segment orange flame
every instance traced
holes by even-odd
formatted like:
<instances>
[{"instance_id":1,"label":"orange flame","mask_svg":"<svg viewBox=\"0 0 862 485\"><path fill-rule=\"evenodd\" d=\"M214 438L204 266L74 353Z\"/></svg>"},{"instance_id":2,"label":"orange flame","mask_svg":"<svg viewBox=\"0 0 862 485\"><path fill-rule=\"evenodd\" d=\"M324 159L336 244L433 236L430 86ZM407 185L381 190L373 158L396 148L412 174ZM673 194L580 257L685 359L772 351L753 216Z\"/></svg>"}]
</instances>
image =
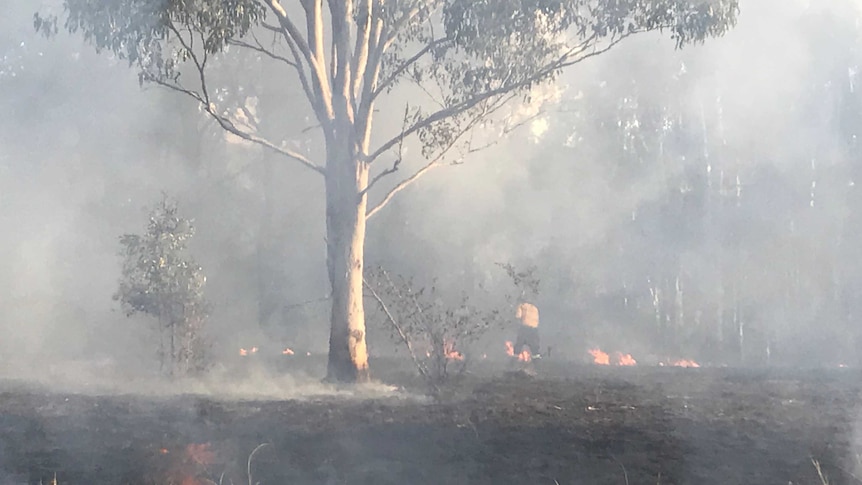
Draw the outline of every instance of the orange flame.
<instances>
[{"instance_id":1,"label":"orange flame","mask_svg":"<svg viewBox=\"0 0 862 485\"><path fill-rule=\"evenodd\" d=\"M514 345L512 341L506 341L505 344L507 356L514 356Z\"/></svg>"},{"instance_id":2,"label":"orange flame","mask_svg":"<svg viewBox=\"0 0 862 485\"><path fill-rule=\"evenodd\" d=\"M635 366L638 362L629 354L624 354L620 352L615 352L613 363L609 354L597 348L589 349L588 353L593 357L593 363L599 365Z\"/></svg>"},{"instance_id":3,"label":"orange flame","mask_svg":"<svg viewBox=\"0 0 862 485\"><path fill-rule=\"evenodd\" d=\"M594 359L594 363L598 365L610 365L610 358L608 354L604 352L597 348L595 349L591 349L588 351Z\"/></svg>"},{"instance_id":4,"label":"orange flame","mask_svg":"<svg viewBox=\"0 0 862 485\"><path fill-rule=\"evenodd\" d=\"M531 362L532 356L530 350L526 349L517 355L518 361L523 362ZM516 357L514 350L514 344L510 340L505 342L506 351L507 355L511 357Z\"/></svg>"},{"instance_id":5,"label":"orange flame","mask_svg":"<svg viewBox=\"0 0 862 485\"><path fill-rule=\"evenodd\" d=\"M258 348L256 347L251 347L250 349L240 348L239 352L240 356L246 356L250 354L253 354L258 352Z\"/></svg>"},{"instance_id":6,"label":"orange flame","mask_svg":"<svg viewBox=\"0 0 862 485\"><path fill-rule=\"evenodd\" d=\"M201 472L205 471L208 466L216 463L217 459L216 453L212 448L210 443L192 443L186 445L180 458L173 462L167 472L168 483L175 483L181 485L204 485L212 482L201 477ZM160 448L160 453L164 455L170 454L168 448Z\"/></svg>"},{"instance_id":7,"label":"orange flame","mask_svg":"<svg viewBox=\"0 0 862 485\"><path fill-rule=\"evenodd\" d=\"M625 354L617 353L617 364L621 366L633 366L637 364L636 360L629 354Z\"/></svg>"},{"instance_id":8,"label":"orange flame","mask_svg":"<svg viewBox=\"0 0 862 485\"><path fill-rule=\"evenodd\" d=\"M186 455L191 461L200 465L209 465L215 462L216 456L209 443L204 443L200 444L188 444L185 451Z\"/></svg>"},{"instance_id":9,"label":"orange flame","mask_svg":"<svg viewBox=\"0 0 862 485\"><path fill-rule=\"evenodd\" d=\"M453 341L444 342L444 353L445 357L449 360L463 361L464 357L462 353L455 349L455 345Z\"/></svg>"},{"instance_id":10,"label":"orange flame","mask_svg":"<svg viewBox=\"0 0 862 485\"><path fill-rule=\"evenodd\" d=\"M285 348L282 352L283 355L295 355L295 353L292 349L288 348Z\"/></svg>"},{"instance_id":11,"label":"orange flame","mask_svg":"<svg viewBox=\"0 0 862 485\"><path fill-rule=\"evenodd\" d=\"M693 368L699 368L700 366L698 363L692 360L685 359L681 359L672 362L671 365L676 367Z\"/></svg>"}]
</instances>

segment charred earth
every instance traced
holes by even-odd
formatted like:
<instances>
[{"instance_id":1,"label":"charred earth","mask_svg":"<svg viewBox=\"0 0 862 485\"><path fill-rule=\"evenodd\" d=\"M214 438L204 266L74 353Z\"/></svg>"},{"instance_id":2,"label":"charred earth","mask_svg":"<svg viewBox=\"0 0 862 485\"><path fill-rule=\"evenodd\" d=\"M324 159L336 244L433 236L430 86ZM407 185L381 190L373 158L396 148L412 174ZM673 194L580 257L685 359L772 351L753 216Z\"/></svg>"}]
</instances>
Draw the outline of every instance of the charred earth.
<instances>
[{"instance_id":1,"label":"charred earth","mask_svg":"<svg viewBox=\"0 0 862 485\"><path fill-rule=\"evenodd\" d=\"M743 484L821 484L811 460L816 460L833 483L858 483L857 423L860 417L860 373L852 369L754 369L594 366L547 360L538 364L535 378L508 372L502 363L482 362L449 386L441 402L419 397L408 368L394 362L376 362L377 378L402 387L399 391L372 398L352 396L350 390L295 399L242 399L188 394L168 396L124 394L73 393L11 381L0 382L0 484L56 481L60 484L149 484L258 483L262 484L542 484ZM323 372L323 359L301 356L280 365L282 372Z\"/></svg>"}]
</instances>

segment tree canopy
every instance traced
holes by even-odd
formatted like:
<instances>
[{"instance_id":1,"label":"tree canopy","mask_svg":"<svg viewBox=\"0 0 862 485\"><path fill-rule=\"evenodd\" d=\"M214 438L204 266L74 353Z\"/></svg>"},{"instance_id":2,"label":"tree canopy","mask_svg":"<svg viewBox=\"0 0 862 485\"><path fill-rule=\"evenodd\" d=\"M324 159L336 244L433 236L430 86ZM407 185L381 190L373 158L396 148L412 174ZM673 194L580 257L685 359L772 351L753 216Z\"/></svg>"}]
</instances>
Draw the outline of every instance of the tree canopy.
<instances>
[{"instance_id":1,"label":"tree canopy","mask_svg":"<svg viewBox=\"0 0 862 485\"><path fill-rule=\"evenodd\" d=\"M630 36L643 32L667 31L679 47L722 34L735 24L739 0L302 0L284 7L278 0L64 0L66 30L79 33L99 51L109 51L138 69L140 83L154 83L190 97L225 130L249 142L264 146L317 172L325 177L327 266L332 293L329 377L338 380L364 380L368 378L362 282L366 220L389 202L393 196L434 167L473 129L493 123L500 110L511 102L530 101L531 87L553 80L563 69L606 52ZM266 133L255 123L247 105L228 106L228 96L210 81L211 66L236 49L245 50L286 65L295 75L291 86L299 85L315 117L325 145L325 162L313 160L315 155L287 145L283 134ZM404 112L401 128L387 134L374 129L376 103L403 83L409 83L425 95L402 98ZM417 138L424 161L369 207L369 193L382 180L400 170L406 138ZM49 34L57 31L58 18L35 15L35 28ZM390 166L378 169L374 164L383 154L398 149ZM297 107L278 98L272 102L293 115Z\"/></svg>"},{"instance_id":2,"label":"tree canopy","mask_svg":"<svg viewBox=\"0 0 862 485\"><path fill-rule=\"evenodd\" d=\"M275 0L128 0L109 2L65 0L64 29L81 35L99 51L109 51L138 69L141 82L157 83L193 96L227 131L272 148L319 171L322 166L238 124L205 81L213 57L235 48L251 49L292 67L325 133L337 115L332 96L340 90L347 95L350 114L360 139L370 131L370 108L378 98L406 80L424 86L435 92L432 102L411 104L404 128L365 155L369 163L410 135L419 135L426 156L445 147L505 102L527 93L532 86L552 79L564 68L604 52L635 33L657 30L667 31L679 47L722 34L736 23L738 0L603 0L468 0L328 1L329 12L323 12L323 1L303 0L301 13L291 12ZM45 32L57 31L57 17L35 15L36 27ZM305 33L296 18L305 16ZM329 13L329 33L324 21ZM263 35L275 34L268 42Z\"/></svg>"}]
</instances>

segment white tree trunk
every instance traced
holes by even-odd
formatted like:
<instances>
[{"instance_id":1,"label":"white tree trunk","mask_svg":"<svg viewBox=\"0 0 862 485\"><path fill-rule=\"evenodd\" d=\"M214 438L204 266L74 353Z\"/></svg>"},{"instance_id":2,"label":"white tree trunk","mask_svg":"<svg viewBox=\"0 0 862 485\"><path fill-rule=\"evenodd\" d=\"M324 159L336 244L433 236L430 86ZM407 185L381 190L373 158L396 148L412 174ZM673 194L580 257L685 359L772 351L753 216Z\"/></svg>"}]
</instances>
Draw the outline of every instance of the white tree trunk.
<instances>
[{"instance_id":1,"label":"white tree trunk","mask_svg":"<svg viewBox=\"0 0 862 485\"><path fill-rule=\"evenodd\" d=\"M368 182L368 164L357 160L352 136L330 139L326 179L327 219L327 262L332 296L330 341L327 380L342 382L363 382L370 378L368 367L363 299L363 273L367 202L364 192ZM340 133L353 131L348 128Z\"/></svg>"}]
</instances>

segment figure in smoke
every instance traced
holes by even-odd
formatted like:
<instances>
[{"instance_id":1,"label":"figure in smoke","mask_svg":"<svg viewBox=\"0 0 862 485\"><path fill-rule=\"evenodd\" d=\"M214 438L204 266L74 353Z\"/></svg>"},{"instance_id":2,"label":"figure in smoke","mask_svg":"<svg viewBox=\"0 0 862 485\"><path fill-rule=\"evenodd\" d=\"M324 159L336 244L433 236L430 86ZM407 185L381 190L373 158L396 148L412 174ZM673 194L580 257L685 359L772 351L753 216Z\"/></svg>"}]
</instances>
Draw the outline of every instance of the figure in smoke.
<instances>
[{"instance_id":1,"label":"figure in smoke","mask_svg":"<svg viewBox=\"0 0 862 485\"><path fill-rule=\"evenodd\" d=\"M516 309L516 317L520 322L514 349L514 355L517 356L522 354L526 350L531 360L541 358L540 351L539 320L539 313L537 307L531 303L523 302Z\"/></svg>"}]
</instances>

